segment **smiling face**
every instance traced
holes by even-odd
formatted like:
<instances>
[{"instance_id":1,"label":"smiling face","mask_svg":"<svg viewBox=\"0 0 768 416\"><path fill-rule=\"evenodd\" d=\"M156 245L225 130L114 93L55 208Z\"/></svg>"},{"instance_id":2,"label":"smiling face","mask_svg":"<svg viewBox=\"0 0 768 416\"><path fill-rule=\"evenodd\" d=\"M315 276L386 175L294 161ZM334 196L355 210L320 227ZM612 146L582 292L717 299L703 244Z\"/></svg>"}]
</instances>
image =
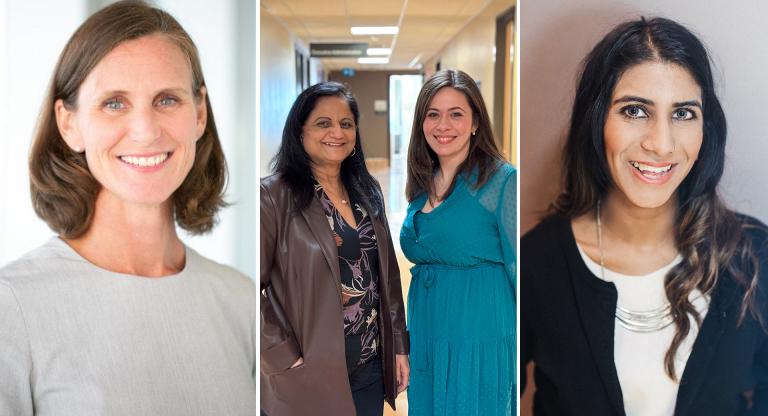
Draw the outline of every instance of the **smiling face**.
<instances>
[{"instance_id":1,"label":"smiling face","mask_svg":"<svg viewBox=\"0 0 768 416\"><path fill-rule=\"evenodd\" d=\"M344 98L336 96L326 96L318 99L314 108L309 115L303 127L303 146L310 158L313 166L340 168L342 162L353 152L356 141L356 127L353 114L347 102Z\"/></svg>"},{"instance_id":2,"label":"smiling face","mask_svg":"<svg viewBox=\"0 0 768 416\"><path fill-rule=\"evenodd\" d=\"M187 176L195 159L196 142L204 132L206 123L205 88L201 88L200 95L196 98L192 90L192 73L186 57L174 43L162 35L155 34L120 43L98 63L80 86L75 107L68 109L60 99L56 103L56 118L62 136L71 148L84 150L89 169L103 188L102 192L126 202L141 204L158 205L166 202Z\"/></svg>"},{"instance_id":3,"label":"smiling face","mask_svg":"<svg viewBox=\"0 0 768 416\"><path fill-rule=\"evenodd\" d=\"M470 105L464 93L451 87L442 87L434 96L429 104L423 123L423 133L429 146L436 154L440 160L450 159L454 158L463 161L467 156L469 150L470 136L475 129L474 118Z\"/></svg>"},{"instance_id":4,"label":"smiling face","mask_svg":"<svg viewBox=\"0 0 768 416\"><path fill-rule=\"evenodd\" d=\"M618 192L635 206L647 208L660 207L670 202L674 193L688 174L697 158L703 139L703 117L701 105L701 88L687 70L676 64L656 62L646 62L634 66L625 71L614 88L604 128L604 138L606 158L614 184L613 193Z\"/></svg>"}]
</instances>

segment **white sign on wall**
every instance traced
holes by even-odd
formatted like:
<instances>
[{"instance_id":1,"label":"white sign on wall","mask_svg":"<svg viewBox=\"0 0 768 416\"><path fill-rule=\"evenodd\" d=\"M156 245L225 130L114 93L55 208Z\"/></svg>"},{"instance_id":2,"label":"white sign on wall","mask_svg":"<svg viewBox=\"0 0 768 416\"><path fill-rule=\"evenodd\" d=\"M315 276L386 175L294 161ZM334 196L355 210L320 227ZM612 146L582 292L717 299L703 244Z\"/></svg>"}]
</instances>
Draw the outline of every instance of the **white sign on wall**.
<instances>
[{"instance_id":1,"label":"white sign on wall","mask_svg":"<svg viewBox=\"0 0 768 416\"><path fill-rule=\"evenodd\" d=\"M386 113L388 105L387 104L387 100L381 99L383 100L375 100L374 103L374 112L378 114L382 113Z\"/></svg>"}]
</instances>

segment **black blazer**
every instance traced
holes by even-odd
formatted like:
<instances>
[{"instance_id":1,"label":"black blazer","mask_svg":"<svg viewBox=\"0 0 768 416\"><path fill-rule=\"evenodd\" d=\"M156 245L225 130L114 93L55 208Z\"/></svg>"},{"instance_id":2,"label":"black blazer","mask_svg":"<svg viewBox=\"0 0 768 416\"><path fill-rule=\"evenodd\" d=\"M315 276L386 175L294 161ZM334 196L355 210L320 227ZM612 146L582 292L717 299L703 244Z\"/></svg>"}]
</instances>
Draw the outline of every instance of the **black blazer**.
<instances>
[{"instance_id":1,"label":"black blazer","mask_svg":"<svg viewBox=\"0 0 768 416\"><path fill-rule=\"evenodd\" d=\"M550 216L521 239L521 370L522 390L526 386L525 365L532 360L535 364L536 392L534 398L534 415L624 415L622 393L613 357L614 324L617 293L614 285L599 279L591 273L581 258L568 220ZM768 415L768 337L758 322L749 315L739 327L737 322L744 289L725 272L712 293L711 302L681 379L674 415L689 416ZM756 247L765 247L765 225L748 218L760 227L752 236ZM761 280L768 275L768 259L763 254L761 264ZM766 309L765 301L761 301L762 310Z\"/></svg>"}]
</instances>

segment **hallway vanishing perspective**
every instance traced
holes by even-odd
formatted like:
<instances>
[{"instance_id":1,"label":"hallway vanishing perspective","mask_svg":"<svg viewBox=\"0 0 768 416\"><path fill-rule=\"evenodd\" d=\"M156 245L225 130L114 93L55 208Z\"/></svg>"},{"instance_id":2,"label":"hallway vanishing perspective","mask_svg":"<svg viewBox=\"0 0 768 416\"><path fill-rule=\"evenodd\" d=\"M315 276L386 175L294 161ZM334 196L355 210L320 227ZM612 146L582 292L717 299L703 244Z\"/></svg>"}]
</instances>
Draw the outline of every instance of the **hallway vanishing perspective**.
<instances>
[{"instance_id":1,"label":"hallway vanishing perspective","mask_svg":"<svg viewBox=\"0 0 768 416\"><path fill-rule=\"evenodd\" d=\"M260 113L260 177L270 174L269 163L279 147L286 116L296 96L307 87L322 81L335 81L345 84L354 94L360 109L359 131L369 170L380 183L385 197L386 212L400 267L404 299L407 299L411 266L400 250L399 236L408 203L405 198L406 162L416 98L423 81L440 69L459 69L469 74L478 84L490 114L497 143L512 164L517 165L514 111L512 107L517 93L513 87L516 75L513 70L516 53L514 34L515 0L384 0L373 2L357 2L346 0L315 2L303 0L260 0L260 23L261 100ZM397 413L385 406L385 416L408 415L407 392L397 397Z\"/></svg>"}]
</instances>

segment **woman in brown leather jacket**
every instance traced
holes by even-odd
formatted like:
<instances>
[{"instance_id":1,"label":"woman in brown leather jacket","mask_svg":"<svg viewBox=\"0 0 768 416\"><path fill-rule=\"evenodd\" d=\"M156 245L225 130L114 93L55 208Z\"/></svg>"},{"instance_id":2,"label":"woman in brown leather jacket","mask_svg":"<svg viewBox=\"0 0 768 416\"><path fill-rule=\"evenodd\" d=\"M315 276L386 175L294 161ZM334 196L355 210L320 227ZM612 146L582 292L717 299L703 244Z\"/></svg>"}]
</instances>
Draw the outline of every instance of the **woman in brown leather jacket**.
<instances>
[{"instance_id":1,"label":"woman in brown leather jacket","mask_svg":"<svg viewBox=\"0 0 768 416\"><path fill-rule=\"evenodd\" d=\"M406 329L399 271L384 211L383 198L378 184L367 170L357 126L359 113L355 99L343 85L331 81L310 87L299 95L288 114L280 149L273 161L274 174L261 180L261 410L268 415L382 415L384 398L393 408L396 395L407 387L409 375L408 353L409 341Z\"/></svg>"}]
</instances>

